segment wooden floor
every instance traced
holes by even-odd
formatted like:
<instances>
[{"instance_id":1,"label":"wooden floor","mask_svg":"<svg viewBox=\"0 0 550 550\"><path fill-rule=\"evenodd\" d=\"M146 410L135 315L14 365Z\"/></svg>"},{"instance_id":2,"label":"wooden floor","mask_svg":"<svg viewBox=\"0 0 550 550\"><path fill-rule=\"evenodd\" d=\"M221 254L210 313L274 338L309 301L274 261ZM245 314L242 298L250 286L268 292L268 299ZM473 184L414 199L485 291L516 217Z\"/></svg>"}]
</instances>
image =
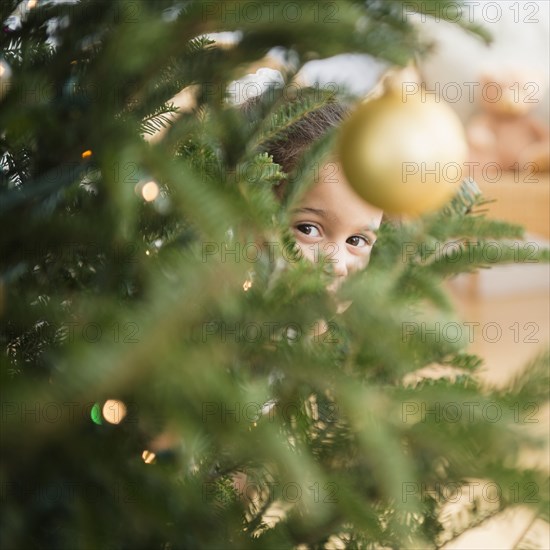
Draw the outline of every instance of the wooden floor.
<instances>
[{"instance_id":1,"label":"wooden floor","mask_svg":"<svg viewBox=\"0 0 550 550\"><path fill-rule=\"evenodd\" d=\"M538 264L516 264L484 270L478 274L461 276L448 284L460 320L480 325L471 325L473 337L468 349L484 359L482 377L489 384L503 385L509 382L534 357L549 347L550 333L550 266ZM491 518L442 546L445 550L492 549L506 550L527 549L550 549L550 525L524 506L518 505ZM528 230L527 240L548 247L550 235L549 212L550 208L548 174L535 183L517 184L509 174L507 180L492 184L477 180L485 194L499 199L490 209L488 216L521 224ZM550 472L550 450L539 455L527 454L522 458L526 467L535 466ZM549 408L537 413L538 424L533 426L543 434L550 433Z\"/></svg>"},{"instance_id":2,"label":"wooden floor","mask_svg":"<svg viewBox=\"0 0 550 550\"><path fill-rule=\"evenodd\" d=\"M472 340L468 350L483 358L482 378L489 384L500 386L508 384L525 367L528 362L549 347L550 321L550 267L546 265L525 265L494 268L477 275L463 276L448 285L460 320L468 323L464 329L471 327ZM550 549L550 525L537 517L530 509L518 506L500 513L441 547L446 550L468 550L495 549L504 550L527 549ZM550 456L548 451L539 454L527 453L522 459L526 467L538 467L550 473ZM549 409L539 410L536 416L537 424L527 427L545 434L550 433Z\"/></svg>"}]
</instances>

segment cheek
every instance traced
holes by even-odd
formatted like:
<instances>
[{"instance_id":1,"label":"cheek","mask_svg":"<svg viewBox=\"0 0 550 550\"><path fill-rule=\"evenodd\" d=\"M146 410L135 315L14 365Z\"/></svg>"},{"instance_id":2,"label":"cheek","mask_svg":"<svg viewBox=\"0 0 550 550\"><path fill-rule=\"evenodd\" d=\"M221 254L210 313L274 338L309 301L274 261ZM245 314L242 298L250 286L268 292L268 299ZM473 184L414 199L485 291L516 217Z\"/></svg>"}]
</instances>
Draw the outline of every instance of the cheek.
<instances>
[{"instance_id":1,"label":"cheek","mask_svg":"<svg viewBox=\"0 0 550 550\"><path fill-rule=\"evenodd\" d=\"M358 271L364 269L368 265L370 258L370 250L367 252L359 256L355 256L351 259L350 264L350 271Z\"/></svg>"}]
</instances>

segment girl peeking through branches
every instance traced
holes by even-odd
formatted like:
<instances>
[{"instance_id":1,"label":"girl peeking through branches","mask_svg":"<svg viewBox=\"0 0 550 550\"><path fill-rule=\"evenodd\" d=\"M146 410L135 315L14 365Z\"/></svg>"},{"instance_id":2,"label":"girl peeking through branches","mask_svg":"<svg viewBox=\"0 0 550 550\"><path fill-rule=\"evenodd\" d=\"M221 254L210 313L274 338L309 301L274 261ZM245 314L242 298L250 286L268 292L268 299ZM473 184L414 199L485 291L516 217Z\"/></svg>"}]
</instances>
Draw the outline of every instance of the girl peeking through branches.
<instances>
[{"instance_id":1,"label":"girl peeking through branches","mask_svg":"<svg viewBox=\"0 0 550 550\"><path fill-rule=\"evenodd\" d=\"M295 175L304 156L331 131L337 130L348 114L348 107L333 97L328 96L320 105L306 112L294 121L283 131L260 145L260 152L267 152L288 176L277 184L273 191L281 204L289 204L289 228L299 256L314 263L322 262L329 281L325 289L333 296L347 276L366 268L384 216L382 210L368 203L356 194L347 181L335 153L324 154L320 163L314 166L313 180L307 188L300 190L294 185ZM257 108L261 107L261 97L257 96L241 104L240 109L249 120L258 117ZM165 434L150 446L157 451L162 451L174 444L174 437ZM327 333L329 326L326 320L320 319L314 330L317 336ZM340 303L336 301L335 314L343 313L352 302ZM289 100L283 107L292 107L295 100Z\"/></svg>"},{"instance_id":2,"label":"girl peeking through branches","mask_svg":"<svg viewBox=\"0 0 550 550\"><path fill-rule=\"evenodd\" d=\"M332 277L327 287L328 291L335 292L348 275L367 267L383 216L382 210L368 203L353 190L346 179L338 159L334 153L330 153L313 169L314 180L308 188L292 197L290 212L290 226L297 248L305 259L314 262L323 261ZM291 175L297 168L303 156L329 132L338 128L348 114L348 108L334 99L329 99L319 107L306 113L286 129L281 135L271 139L262 145L262 149L273 157L273 161L280 166L285 173ZM278 199L284 201L297 192L287 180L282 180L275 190ZM255 98L246 102L240 109L249 114L260 99Z\"/></svg>"},{"instance_id":3,"label":"girl peeking through branches","mask_svg":"<svg viewBox=\"0 0 550 550\"><path fill-rule=\"evenodd\" d=\"M267 152L289 177L280 181L274 192L281 203L289 203L289 214L290 230L300 255L310 262L323 262L323 269L330 276L326 290L333 295L349 275L365 268L368 264L384 215L383 211L362 199L351 187L346 179L338 159L333 152L323 155L319 164L313 168L314 180L303 190L293 188L294 176L305 154L330 132L337 129L348 114L348 108L342 103L333 98L328 98L321 106L309 111L288 126L285 131L263 143L260 148L263 152ZM232 476L234 490L246 501L251 497L248 490L248 474L244 471L237 471ZM255 116L254 110L261 100L257 97L247 101L240 107L249 118ZM329 331L328 323L321 318L319 322L319 335ZM342 313L352 304L336 302L336 313Z\"/></svg>"}]
</instances>

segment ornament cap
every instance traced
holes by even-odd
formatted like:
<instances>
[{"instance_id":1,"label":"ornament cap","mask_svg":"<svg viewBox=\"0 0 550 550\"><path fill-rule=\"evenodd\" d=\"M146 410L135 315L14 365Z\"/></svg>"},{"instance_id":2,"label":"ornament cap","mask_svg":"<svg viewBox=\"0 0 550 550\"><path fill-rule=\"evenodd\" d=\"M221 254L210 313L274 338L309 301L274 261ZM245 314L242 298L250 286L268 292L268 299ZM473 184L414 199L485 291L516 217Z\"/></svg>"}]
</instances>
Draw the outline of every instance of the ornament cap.
<instances>
[{"instance_id":1,"label":"ornament cap","mask_svg":"<svg viewBox=\"0 0 550 550\"><path fill-rule=\"evenodd\" d=\"M401 95L404 85L412 83L419 85L421 85L421 78L417 69L414 65L410 64L405 67L395 68L389 70L386 74L382 81L384 93L395 95Z\"/></svg>"}]
</instances>

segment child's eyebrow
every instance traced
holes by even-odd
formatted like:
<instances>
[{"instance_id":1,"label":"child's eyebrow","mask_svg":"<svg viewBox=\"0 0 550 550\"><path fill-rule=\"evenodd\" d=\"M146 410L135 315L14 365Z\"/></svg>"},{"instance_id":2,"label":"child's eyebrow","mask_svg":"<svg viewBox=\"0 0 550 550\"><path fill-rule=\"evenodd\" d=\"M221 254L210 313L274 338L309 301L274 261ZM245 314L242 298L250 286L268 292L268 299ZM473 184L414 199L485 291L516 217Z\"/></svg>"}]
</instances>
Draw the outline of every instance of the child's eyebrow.
<instances>
[{"instance_id":1,"label":"child's eyebrow","mask_svg":"<svg viewBox=\"0 0 550 550\"><path fill-rule=\"evenodd\" d=\"M316 214L323 217L328 217L326 210L321 209L317 209L309 207L301 207L303 208L298 208L293 210L293 213L306 212L308 212Z\"/></svg>"},{"instance_id":2,"label":"child's eyebrow","mask_svg":"<svg viewBox=\"0 0 550 550\"><path fill-rule=\"evenodd\" d=\"M373 233L375 235L379 234L378 233L378 229L377 227L373 225L368 225L370 226L364 226L362 229L362 231Z\"/></svg>"}]
</instances>

